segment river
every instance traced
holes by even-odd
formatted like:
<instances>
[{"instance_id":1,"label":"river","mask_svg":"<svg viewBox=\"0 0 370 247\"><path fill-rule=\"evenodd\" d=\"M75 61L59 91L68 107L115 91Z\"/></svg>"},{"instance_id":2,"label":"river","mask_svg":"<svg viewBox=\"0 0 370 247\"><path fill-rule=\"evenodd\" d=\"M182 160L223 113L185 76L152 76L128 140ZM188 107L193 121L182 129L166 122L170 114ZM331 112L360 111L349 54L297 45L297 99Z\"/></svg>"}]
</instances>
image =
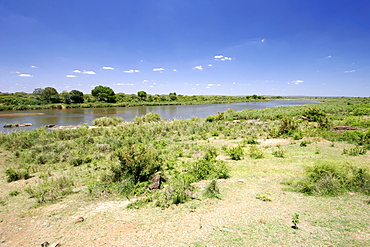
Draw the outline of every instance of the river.
<instances>
[{"instance_id":1,"label":"river","mask_svg":"<svg viewBox=\"0 0 370 247\"><path fill-rule=\"evenodd\" d=\"M73 125L77 125L85 123L91 125L94 119L105 116L114 116L123 118L126 121L131 121L137 116L142 116L150 112L159 113L163 119L186 119L194 116L204 118L208 116L217 114L219 112L223 112L228 109L239 111L247 108L252 109L259 109L283 106L290 106L307 104L312 103L319 103L319 101L278 100L276 101L248 102L227 104L193 105L150 106L121 107L99 108L88 108L66 109L15 111L6 111L0 112L0 132L9 132L19 130L30 130L51 124L62 126ZM4 124L15 124L31 123L33 126L14 128L4 128Z\"/></svg>"}]
</instances>

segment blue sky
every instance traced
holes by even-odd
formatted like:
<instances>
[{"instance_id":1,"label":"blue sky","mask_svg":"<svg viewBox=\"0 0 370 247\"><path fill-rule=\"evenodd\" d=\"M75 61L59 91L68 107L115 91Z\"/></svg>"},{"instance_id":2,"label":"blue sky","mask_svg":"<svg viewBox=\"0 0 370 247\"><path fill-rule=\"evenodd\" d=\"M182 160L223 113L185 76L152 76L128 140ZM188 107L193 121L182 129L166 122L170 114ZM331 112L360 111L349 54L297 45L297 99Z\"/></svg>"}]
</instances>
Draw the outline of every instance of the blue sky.
<instances>
[{"instance_id":1,"label":"blue sky","mask_svg":"<svg viewBox=\"0 0 370 247\"><path fill-rule=\"evenodd\" d=\"M134 93L143 90L150 94L167 94L171 92L187 95L301 95L324 96L370 96L370 0L349 1L325 0L186 0L105 0L0 0L0 92L32 92L35 88L53 86L60 92L76 89L88 93L97 85L110 86L115 92Z\"/></svg>"}]
</instances>

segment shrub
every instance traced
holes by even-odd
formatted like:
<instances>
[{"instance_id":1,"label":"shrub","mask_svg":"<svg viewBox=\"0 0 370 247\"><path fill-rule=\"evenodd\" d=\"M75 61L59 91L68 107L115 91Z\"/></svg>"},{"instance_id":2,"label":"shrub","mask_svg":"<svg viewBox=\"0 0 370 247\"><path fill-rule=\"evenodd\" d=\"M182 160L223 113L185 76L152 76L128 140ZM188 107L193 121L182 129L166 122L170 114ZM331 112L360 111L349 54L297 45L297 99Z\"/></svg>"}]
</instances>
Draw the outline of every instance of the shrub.
<instances>
[{"instance_id":1,"label":"shrub","mask_svg":"<svg viewBox=\"0 0 370 247\"><path fill-rule=\"evenodd\" d=\"M20 194L20 192L16 190L12 191L9 192L9 196L16 196Z\"/></svg>"},{"instance_id":2,"label":"shrub","mask_svg":"<svg viewBox=\"0 0 370 247\"><path fill-rule=\"evenodd\" d=\"M326 118L326 113L323 112L321 108L315 107L311 107L309 108L304 110L303 112L303 116L305 116L309 122L317 122L322 121L322 119Z\"/></svg>"},{"instance_id":3,"label":"shrub","mask_svg":"<svg viewBox=\"0 0 370 247\"><path fill-rule=\"evenodd\" d=\"M121 123L123 122L123 120L122 118L114 117L103 117L95 119L94 118L93 125L94 126L104 127L107 126L116 126Z\"/></svg>"},{"instance_id":4,"label":"shrub","mask_svg":"<svg viewBox=\"0 0 370 247\"><path fill-rule=\"evenodd\" d=\"M244 154L244 150L242 146L240 145L236 146L238 147L231 147L226 149L226 153L230 156L232 160L240 160L242 159Z\"/></svg>"},{"instance_id":5,"label":"shrub","mask_svg":"<svg viewBox=\"0 0 370 247\"><path fill-rule=\"evenodd\" d=\"M291 118L286 117L282 119L278 130L278 133L281 135L287 134L288 135L294 134L297 129L298 129L298 125L297 121Z\"/></svg>"},{"instance_id":6,"label":"shrub","mask_svg":"<svg viewBox=\"0 0 370 247\"><path fill-rule=\"evenodd\" d=\"M364 193L370 195L370 173L367 169L356 167L352 165L345 165L328 162L323 161L314 165L314 166L305 167L304 178L299 180L295 183L292 184L295 189L300 192L311 195L325 195L334 196L349 191L355 191Z\"/></svg>"},{"instance_id":7,"label":"shrub","mask_svg":"<svg viewBox=\"0 0 370 247\"><path fill-rule=\"evenodd\" d=\"M188 164L188 168L187 173L190 177L191 182L194 182L206 179L215 178L228 178L229 176L229 168L227 167L225 162L220 160L216 160L217 154L216 150L210 148L206 150L204 157L195 162Z\"/></svg>"},{"instance_id":8,"label":"shrub","mask_svg":"<svg viewBox=\"0 0 370 247\"><path fill-rule=\"evenodd\" d=\"M7 168L4 172L6 174L7 178L7 182L11 182L16 181L22 179L26 179L30 178L30 176L29 172L30 166L25 166L20 169Z\"/></svg>"},{"instance_id":9,"label":"shrub","mask_svg":"<svg viewBox=\"0 0 370 247\"><path fill-rule=\"evenodd\" d=\"M286 150L279 147L278 149L272 152L272 154L276 157L284 158L286 153Z\"/></svg>"},{"instance_id":10,"label":"shrub","mask_svg":"<svg viewBox=\"0 0 370 247\"><path fill-rule=\"evenodd\" d=\"M161 121L161 117L160 114L151 112L150 112L141 117L137 116L136 116L133 121L134 123L138 123L137 124L146 122L147 123L152 122L156 122Z\"/></svg>"},{"instance_id":11,"label":"shrub","mask_svg":"<svg viewBox=\"0 0 370 247\"><path fill-rule=\"evenodd\" d=\"M349 149L344 148L342 154L347 154L351 156L365 155L367 151L365 148L360 146L355 146L357 147L347 148Z\"/></svg>"},{"instance_id":12,"label":"shrub","mask_svg":"<svg viewBox=\"0 0 370 247\"><path fill-rule=\"evenodd\" d=\"M307 147L308 144L311 144L311 141L307 140L303 140L302 142L301 140L300 147Z\"/></svg>"},{"instance_id":13,"label":"shrub","mask_svg":"<svg viewBox=\"0 0 370 247\"><path fill-rule=\"evenodd\" d=\"M132 146L128 148L117 150L114 155L119 159L119 164L111 167L111 171L114 173L112 178L114 182L118 181L122 181L124 179L130 179L136 184L140 182L149 181L147 180L151 179L156 172L160 171L163 164L163 161L158 152L152 148L145 145L141 143Z\"/></svg>"},{"instance_id":14,"label":"shrub","mask_svg":"<svg viewBox=\"0 0 370 247\"><path fill-rule=\"evenodd\" d=\"M264 157L264 154L262 150L260 149L255 145L251 145L249 149L249 155L250 157L255 159L259 159Z\"/></svg>"},{"instance_id":15,"label":"shrub","mask_svg":"<svg viewBox=\"0 0 370 247\"><path fill-rule=\"evenodd\" d=\"M62 177L48 179L42 183L38 185L34 186L29 186L25 188L25 191L29 194L31 198L35 198L36 199L38 203L44 203L49 201L51 202L55 201L59 198L72 193L72 191L73 181L69 178L64 176L60 176Z\"/></svg>"}]
</instances>

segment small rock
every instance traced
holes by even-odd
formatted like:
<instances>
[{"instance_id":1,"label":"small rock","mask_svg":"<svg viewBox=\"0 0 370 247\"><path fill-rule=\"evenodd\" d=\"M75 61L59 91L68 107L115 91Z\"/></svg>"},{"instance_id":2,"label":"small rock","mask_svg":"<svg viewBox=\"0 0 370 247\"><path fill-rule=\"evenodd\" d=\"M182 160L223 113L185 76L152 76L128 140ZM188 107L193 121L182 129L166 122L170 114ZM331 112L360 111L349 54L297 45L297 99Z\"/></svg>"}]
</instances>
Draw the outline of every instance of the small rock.
<instances>
[{"instance_id":1,"label":"small rock","mask_svg":"<svg viewBox=\"0 0 370 247\"><path fill-rule=\"evenodd\" d=\"M61 245L58 243L54 243L49 247L57 247Z\"/></svg>"},{"instance_id":2,"label":"small rock","mask_svg":"<svg viewBox=\"0 0 370 247\"><path fill-rule=\"evenodd\" d=\"M83 222L84 220L84 218L83 217L79 217L76 221L75 223Z\"/></svg>"}]
</instances>

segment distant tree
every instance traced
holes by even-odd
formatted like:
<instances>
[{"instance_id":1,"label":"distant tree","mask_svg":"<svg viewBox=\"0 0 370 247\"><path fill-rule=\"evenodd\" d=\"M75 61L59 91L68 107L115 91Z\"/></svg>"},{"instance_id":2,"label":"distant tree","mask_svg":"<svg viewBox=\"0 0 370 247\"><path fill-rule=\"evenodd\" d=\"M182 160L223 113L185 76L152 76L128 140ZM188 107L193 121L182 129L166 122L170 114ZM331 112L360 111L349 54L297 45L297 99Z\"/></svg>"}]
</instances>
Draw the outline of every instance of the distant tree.
<instances>
[{"instance_id":1,"label":"distant tree","mask_svg":"<svg viewBox=\"0 0 370 247\"><path fill-rule=\"evenodd\" d=\"M41 94L43 99L48 103L58 103L59 101L58 93L56 89L52 87L46 87Z\"/></svg>"},{"instance_id":2,"label":"distant tree","mask_svg":"<svg viewBox=\"0 0 370 247\"><path fill-rule=\"evenodd\" d=\"M174 101L175 100L177 99L177 96L176 92L172 92L174 93L169 93L169 95L170 99Z\"/></svg>"},{"instance_id":3,"label":"distant tree","mask_svg":"<svg viewBox=\"0 0 370 247\"><path fill-rule=\"evenodd\" d=\"M142 100L145 100L147 96L147 93L144 91L140 91L137 93L138 97Z\"/></svg>"},{"instance_id":4,"label":"distant tree","mask_svg":"<svg viewBox=\"0 0 370 247\"><path fill-rule=\"evenodd\" d=\"M70 104L71 102L71 97L69 92L65 91L64 90L61 94L60 92L60 96L62 100L62 102L66 104Z\"/></svg>"},{"instance_id":5,"label":"distant tree","mask_svg":"<svg viewBox=\"0 0 370 247\"><path fill-rule=\"evenodd\" d=\"M96 97L99 101L110 102L110 103L115 102L115 95L114 91L110 87L104 86L98 85L100 86L96 86L91 92L92 96Z\"/></svg>"},{"instance_id":6,"label":"distant tree","mask_svg":"<svg viewBox=\"0 0 370 247\"><path fill-rule=\"evenodd\" d=\"M83 103L84 101L84 96L83 92L77 90L73 90L69 92L70 96L70 100L71 99L73 103Z\"/></svg>"}]
</instances>

